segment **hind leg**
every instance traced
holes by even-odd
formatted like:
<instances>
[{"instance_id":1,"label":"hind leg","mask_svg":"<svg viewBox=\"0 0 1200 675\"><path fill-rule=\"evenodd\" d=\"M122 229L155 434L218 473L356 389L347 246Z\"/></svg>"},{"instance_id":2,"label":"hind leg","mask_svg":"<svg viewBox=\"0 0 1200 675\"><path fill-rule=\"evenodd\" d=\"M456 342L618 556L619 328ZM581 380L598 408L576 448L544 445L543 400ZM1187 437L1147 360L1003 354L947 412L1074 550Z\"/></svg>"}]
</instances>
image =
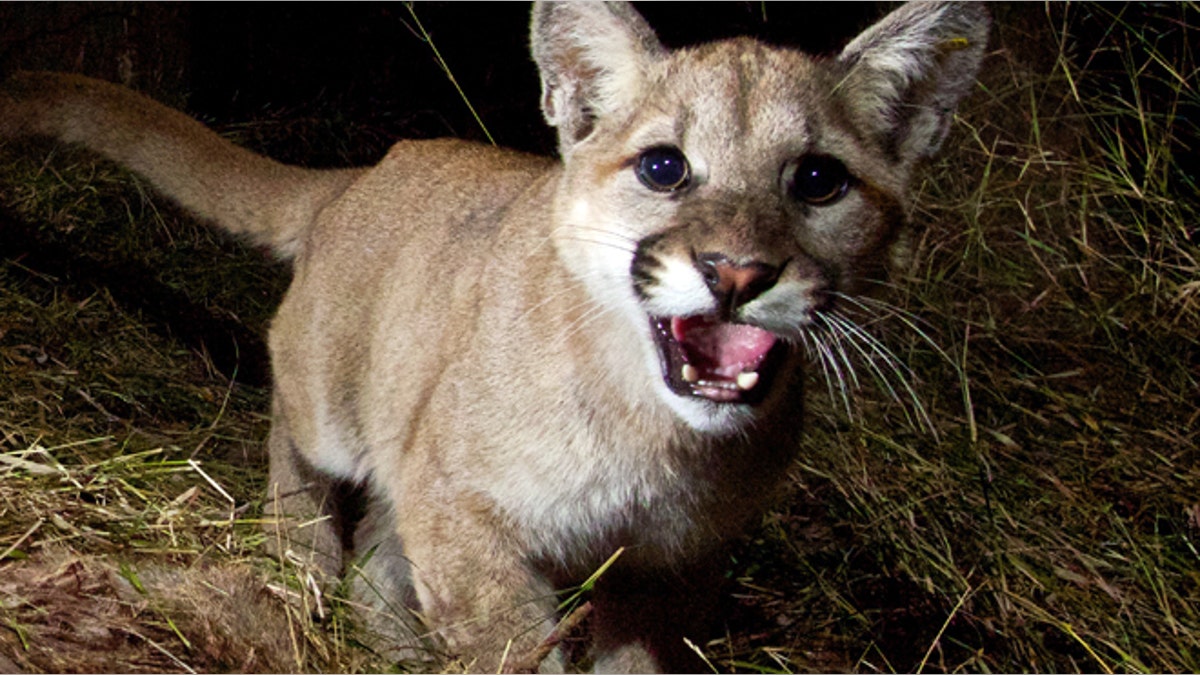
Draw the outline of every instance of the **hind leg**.
<instances>
[{"instance_id":1,"label":"hind leg","mask_svg":"<svg viewBox=\"0 0 1200 675\"><path fill-rule=\"evenodd\" d=\"M268 486L264 511L269 547L273 554L282 557L288 553L332 576L341 573L347 533L352 532L357 488L317 470L302 457L295 444L280 406L276 401L273 405L273 420L268 443L270 465Z\"/></svg>"}]
</instances>

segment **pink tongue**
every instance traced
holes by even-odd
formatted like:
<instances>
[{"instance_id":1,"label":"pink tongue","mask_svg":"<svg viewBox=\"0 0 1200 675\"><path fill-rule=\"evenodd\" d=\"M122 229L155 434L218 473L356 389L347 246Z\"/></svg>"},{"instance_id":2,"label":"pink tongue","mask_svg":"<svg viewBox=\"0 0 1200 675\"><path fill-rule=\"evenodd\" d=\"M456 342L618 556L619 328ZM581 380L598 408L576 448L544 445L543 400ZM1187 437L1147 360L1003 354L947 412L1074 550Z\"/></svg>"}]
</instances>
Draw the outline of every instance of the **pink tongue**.
<instances>
[{"instance_id":1,"label":"pink tongue","mask_svg":"<svg viewBox=\"0 0 1200 675\"><path fill-rule=\"evenodd\" d=\"M720 322L704 317L676 317L671 320L672 335L684 350L686 360L693 365L714 371L729 369L719 374L734 378L743 368L757 366L774 344L776 339L772 333L752 326Z\"/></svg>"}]
</instances>

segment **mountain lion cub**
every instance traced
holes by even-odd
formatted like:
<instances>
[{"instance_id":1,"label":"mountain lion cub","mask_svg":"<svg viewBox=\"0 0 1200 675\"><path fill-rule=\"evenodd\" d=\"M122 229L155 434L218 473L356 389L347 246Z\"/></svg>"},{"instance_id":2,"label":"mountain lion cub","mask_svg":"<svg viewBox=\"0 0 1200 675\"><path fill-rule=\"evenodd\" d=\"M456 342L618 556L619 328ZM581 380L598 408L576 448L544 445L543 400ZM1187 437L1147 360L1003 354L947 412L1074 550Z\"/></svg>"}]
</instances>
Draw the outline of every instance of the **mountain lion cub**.
<instances>
[{"instance_id":1,"label":"mountain lion cub","mask_svg":"<svg viewBox=\"0 0 1200 675\"><path fill-rule=\"evenodd\" d=\"M418 615L443 648L477 670L519 667L554 628L559 590L579 584L620 550L590 595L591 664L600 671L690 668L686 636L701 644L725 544L749 527L789 470L801 425L801 343L820 340L823 320L865 275L881 269L904 218L911 170L943 143L959 100L971 89L984 49L989 20L980 4L937 3L904 5L856 38L836 58L820 59L743 38L669 52L631 6L623 3L538 3L532 12L532 53L541 74L544 118L557 130L560 161L452 140L398 142L380 163L367 169L324 171L285 166L235 146L188 118L121 87L73 75L19 73L0 88L0 136L38 134L82 144L144 175L162 192L199 216L271 247L294 264L294 279L270 331L274 384L269 500L293 550L312 555L327 571L353 573L377 607ZM562 654L553 654L540 668L564 668Z\"/></svg>"}]
</instances>

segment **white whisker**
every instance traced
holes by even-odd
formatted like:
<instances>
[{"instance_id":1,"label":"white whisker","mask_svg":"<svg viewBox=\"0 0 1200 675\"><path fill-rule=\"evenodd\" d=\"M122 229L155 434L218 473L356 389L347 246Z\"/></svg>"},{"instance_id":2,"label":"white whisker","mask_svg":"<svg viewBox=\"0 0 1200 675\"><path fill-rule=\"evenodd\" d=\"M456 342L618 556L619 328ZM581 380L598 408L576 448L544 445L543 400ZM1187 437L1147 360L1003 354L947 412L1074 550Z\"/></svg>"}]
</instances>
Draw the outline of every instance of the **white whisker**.
<instances>
[{"instance_id":1,"label":"white whisker","mask_svg":"<svg viewBox=\"0 0 1200 675\"><path fill-rule=\"evenodd\" d=\"M892 401L900 405L909 424L937 435L932 420L914 385L915 373L870 327L887 325L892 317L949 362L954 363L921 324L919 317L897 306L869 296L851 296L834 293L842 306L838 309L819 313L810 331L805 334L804 342L806 351L820 365L833 398L831 378L836 377L847 412L853 415L846 391L848 387L861 388L856 367L867 367L872 379Z\"/></svg>"},{"instance_id":2,"label":"white whisker","mask_svg":"<svg viewBox=\"0 0 1200 675\"><path fill-rule=\"evenodd\" d=\"M826 320L826 328L833 339L831 344L836 350L847 370L850 375L850 381L854 389L861 387L853 362L843 346L843 341L850 341L853 346L854 342L851 336L846 334L839 322L833 321L837 318L836 315L822 315L822 319ZM858 345L854 345L856 349Z\"/></svg>"},{"instance_id":3,"label":"white whisker","mask_svg":"<svg viewBox=\"0 0 1200 675\"><path fill-rule=\"evenodd\" d=\"M545 306L562 297L574 292L578 292L586 294L586 290L580 289L570 285L564 285L547 294L537 303L528 308L520 315L519 320L525 320L538 310Z\"/></svg>"},{"instance_id":4,"label":"white whisker","mask_svg":"<svg viewBox=\"0 0 1200 675\"><path fill-rule=\"evenodd\" d=\"M830 321L835 322L850 338L850 344L864 360L879 384L885 388L888 394L896 403L903 404L900 394L892 384L893 378L903 388L919 419L919 423L915 425L936 432L925 408L911 383L913 374L910 368L899 360L889 348L876 337L846 317L834 314L828 317ZM907 407L904 407L906 417L913 423L913 419L908 414ZM890 371L890 375L880 366L879 361Z\"/></svg>"},{"instance_id":5,"label":"white whisker","mask_svg":"<svg viewBox=\"0 0 1200 675\"><path fill-rule=\"evenodd\" d=\"M553 235L561 238L584 243L610 247L624 252L633 253L637 249L638 239L630 232L623 232L610 228L573 225L556 227Z\"/></svg>"},{"instance_id":6,"label":"white whisker","mask_svg":"<svg viewBox=\"0 0 1200 675\"><path fill-rule=\"evenodd\" d=\"M577 309L581 310L578 316L568 324L555 337L553 342L548 346L552 349L558 349L574 336L579 334L591 324L615 310L592 299L588 298L569 309L573 310Z\"/></svg>"},{"instance_id":7,"label":"white whisker","mask_svg":"<svg viewBox=\"0 0 1200 675\"><path fill-rule=\"evenodd\" d=\"M819 361L825 371L826 380L833 398L833 383L836 379L837 388L848 415L852 415L852 408L845 376L837 359L830 349L828 344L817 336L813 335L813 343L820 356ZM836 377L829 378L830 368Z\"/></svg>"},{"instance_id":8,"label":"white whisker","mask_svg":"<svg viewBox=\"0 0 1200 675\"><path fill-rule=\"evenodd\" d=\"M830 400L835 398L833 383L828 365L825 362L821 353L814 344L818 338L810 332L806 331L800 334L806 355L809 360L817 363L821 368L824 381L825 381Z\"/></svg>"},{"instance_id":9,"label":"white whisker","mask_svg":"<svg viewBox=\"0 0 1200 675\"><path fill-rule=\"evenodd\" d=\"M958 362L950 357L934 339L918 324L923 322L918 316L895 305L867 296L860 296L856 298L843 297L865 311L870 312L882 310L888 315L896 317L911 331L940 355L944 359L958 370L959 366ZM959 375L963 375L960 370Z\"/></svg>"}]
</instances>

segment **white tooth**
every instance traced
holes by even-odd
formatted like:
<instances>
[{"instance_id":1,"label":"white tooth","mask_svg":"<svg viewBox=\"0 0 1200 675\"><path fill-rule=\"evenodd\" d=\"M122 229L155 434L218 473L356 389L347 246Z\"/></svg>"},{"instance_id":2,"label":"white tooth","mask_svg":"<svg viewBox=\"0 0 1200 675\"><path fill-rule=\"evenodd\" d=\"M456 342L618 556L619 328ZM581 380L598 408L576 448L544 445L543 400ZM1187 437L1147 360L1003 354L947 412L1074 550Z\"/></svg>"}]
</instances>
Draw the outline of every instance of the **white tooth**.
<instances>
[{"instance_id":1,"label":"white tooth","mask_svg":"<svg viewBox=\"0 0 1200 675\"><path fill-rule=\"evenodd\" d=\"M699 374L697 369L690 364L684 364L682 367L682 378L689 383L695 383L699 381Z\"/></svg>"},{"instance_id":2,"label":"white tooth","mask_svg":"<svg viewBox=\"0 0 1200 675\"><path fill-rule=\"evenodd\" d=\"M759 380L759 374L756 372L744 372L739 374L736 381L739 388L744 391L748 391L754 388L757 384Z\"/></svg>"}]
</instances>

